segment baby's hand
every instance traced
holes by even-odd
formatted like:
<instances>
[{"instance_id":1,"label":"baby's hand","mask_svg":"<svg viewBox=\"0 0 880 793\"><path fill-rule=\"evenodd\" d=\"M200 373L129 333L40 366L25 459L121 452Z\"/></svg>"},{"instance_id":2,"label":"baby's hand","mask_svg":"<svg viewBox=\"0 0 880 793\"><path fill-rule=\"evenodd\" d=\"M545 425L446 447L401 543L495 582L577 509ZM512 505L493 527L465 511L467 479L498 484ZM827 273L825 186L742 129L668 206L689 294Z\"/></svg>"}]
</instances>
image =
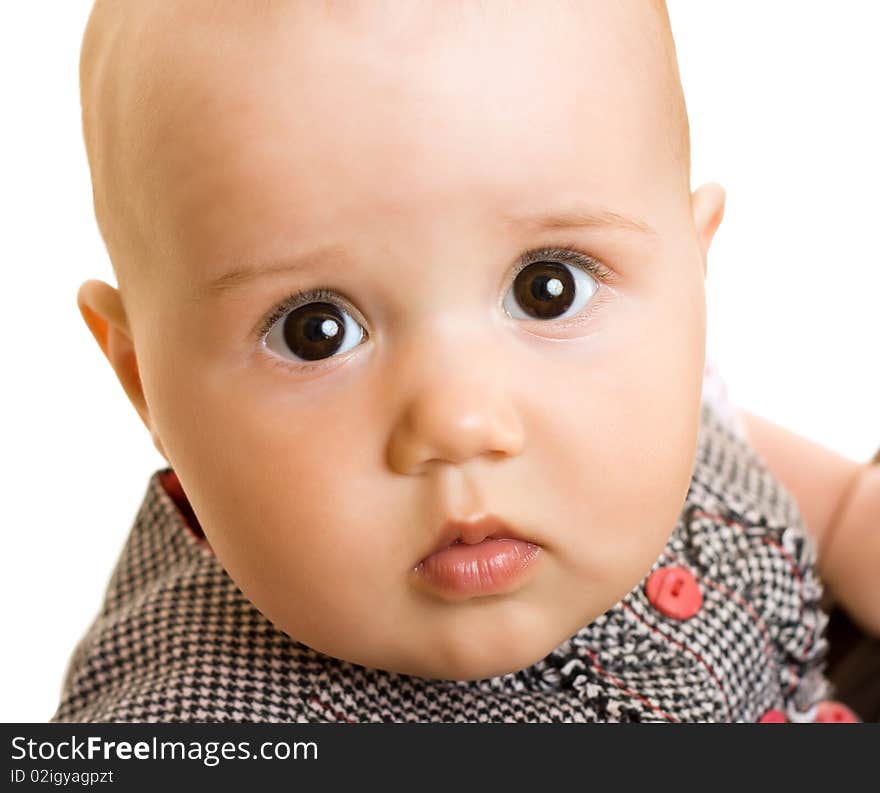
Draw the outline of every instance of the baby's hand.
<instances>
[{"instance_id":1,"label":"baby's hand","mask_svg":"<svg viewBox=\"0 0 880 793\"><path fill-rule=\"evenodd\" d=\"M816 539L818 550L818 570L829 592L852 620L868 633L880 636L880 451L871 464L856 462L756 415L739 410L749 441L777 478L795 499L807 528Z\"/></svg>"},{"instance_id":2,"label":"baby's hand","mask_svg":"<svg viewBox=\"0 0 880 793\"><path fill-rule=\"evenodd\" d=\"M826 529L826 535L820 549L820 569L831 593L853 620L868 633L880 636L880 463L861 465L854 485L841 505L836 518Z\"/></svg>"}]
</instances>

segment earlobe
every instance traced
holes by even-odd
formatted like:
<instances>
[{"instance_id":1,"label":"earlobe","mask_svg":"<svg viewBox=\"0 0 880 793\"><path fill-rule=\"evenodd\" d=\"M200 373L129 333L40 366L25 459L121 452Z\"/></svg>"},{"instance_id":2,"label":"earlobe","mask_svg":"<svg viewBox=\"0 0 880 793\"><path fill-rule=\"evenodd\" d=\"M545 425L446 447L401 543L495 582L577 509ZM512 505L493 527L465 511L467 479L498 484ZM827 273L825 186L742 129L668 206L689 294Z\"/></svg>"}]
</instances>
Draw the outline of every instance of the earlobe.
<instances>
[{"instance_id":1,"label":"earlobe","mask_svg":"<svg viewBox=\"0 0 880 793\"><path fill-rule=\"evenodd\" d=\"M711 182L702 185L692 193L691 202L694 226L701 255L704 274L707 268L708 251L714 236L721 222L724 213L726 194L724 189L720 184Z\"/></svg>"},{"instance_id":2,"label":"earlobe","mask_svg":"<svg viewBox=\"0 0 880 793\"><path fill-rule=\"evenodd\" d=\"M147 428L154 435L154 444L157 440L152 430L149 413L144 395L134 347L127 316L119 291L103 281L91 279L81 284L77 296L77 305L86 324L114 370L126 394Z\"/></svg>"}]
</instances>

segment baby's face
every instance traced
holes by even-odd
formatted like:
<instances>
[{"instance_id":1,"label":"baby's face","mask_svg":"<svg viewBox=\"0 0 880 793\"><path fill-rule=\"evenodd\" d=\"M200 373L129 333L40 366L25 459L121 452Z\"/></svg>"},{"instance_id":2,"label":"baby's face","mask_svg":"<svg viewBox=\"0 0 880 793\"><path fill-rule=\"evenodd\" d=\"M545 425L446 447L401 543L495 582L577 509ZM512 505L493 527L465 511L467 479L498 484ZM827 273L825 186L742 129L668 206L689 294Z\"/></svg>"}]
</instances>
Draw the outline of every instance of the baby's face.
<instances>
[{"instance_id":1,"label":"baby's face","mask_svg":"<svg viewBox=\"0 0 880 793\"><path fill-rule=\"evenodd\" d=\"M541 5L411 11L407 4L326 13L306 3L294 12L275 7L261 16L233 8L169 26L174 54L160 108L150 111L155 145L144 165L144 203L165 253L151 286L128 300L149 417L218 557L247 597L282 630L319 651L362 665L429 677L472 679L507 673L532 664L620 599L643 578L673 529L687 491L696 447L705 337L704 273L692 222L686 174L673 155L667 97L650 77L660 69L654 30L640 3L598 3L573 11ZM444 537L443 522L490 512L539 549L519 575L494 588L468 589L468 581L492 579L492 564L466 566L442 586L418 567Z\"/></svg>"}]
</instances>

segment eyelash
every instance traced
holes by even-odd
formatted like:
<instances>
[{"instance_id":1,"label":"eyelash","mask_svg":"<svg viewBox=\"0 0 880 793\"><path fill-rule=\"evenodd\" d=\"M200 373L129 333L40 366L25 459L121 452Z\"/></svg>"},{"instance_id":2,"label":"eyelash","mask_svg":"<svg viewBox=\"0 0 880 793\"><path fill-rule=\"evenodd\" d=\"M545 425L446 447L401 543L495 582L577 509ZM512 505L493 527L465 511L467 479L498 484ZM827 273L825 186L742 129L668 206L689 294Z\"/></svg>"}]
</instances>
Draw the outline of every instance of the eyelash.
<instances>
[{"instance_id":1,"label":"eyelash","mask_svg":"<svg viewBox=\"0 0 880 793\"><path fill-rule=\"evenodd\" d=\"M575 266L585 271L601 283L608 284L614 281L615 274L596 259L572 246L545 247L529 250L521 256L514 269L511 280L515 279L521 271L534 262L555 259ZM328 302L345 311L345 306L337 297L335 292L322 287L318 287L293 294L284 299L273 308L259 326L257 335L260 340L264 339L276 322L289 312L312 302Z\"/></svg>"},{"instance_id":2,"label":"eyelash","mask_svg":"<svg viewBox=\"0 0 880 793\"><path fill-rule=\"evenodd\" d=\"M555 247L544 247L530 250L522 255L514 270L511 280L514 280L524 268L535 262L551 259L560 260L578 267L587 272L597 280L602 283L608 284L614 280L614 273L593 257L572 246Z\"/></svg>"}]
</instances>

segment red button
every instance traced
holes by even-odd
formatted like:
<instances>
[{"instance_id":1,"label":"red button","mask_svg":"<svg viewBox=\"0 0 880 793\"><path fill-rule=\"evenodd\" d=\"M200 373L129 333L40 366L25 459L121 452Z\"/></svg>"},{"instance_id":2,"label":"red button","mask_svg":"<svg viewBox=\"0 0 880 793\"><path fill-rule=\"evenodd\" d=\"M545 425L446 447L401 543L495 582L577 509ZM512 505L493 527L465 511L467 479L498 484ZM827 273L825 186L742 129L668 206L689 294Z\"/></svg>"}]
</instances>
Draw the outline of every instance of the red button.
<instances>
[{"instance_id":1,"label":"red button","mask_svg":"<svg viewBox=\"0 0 880 793\"><path fill-rule=\"evenodd\" d=\"M783 711L776 709L769 709L758 721L758 723L787 723L787 719L785 714Z\"/></svg>"},{"instance_id":2,"label":"red button","mask_svg":"<svg viewBox=\"0 0 880 793\"><path fill-rule=\"evenodd\" d=\"M815 721L817 723L861 723L859 717L845 705L839 702L833 701L823 701L818 704Z\"/></svg>"},{"instance_id":3,"label":"red button","mask_svg":"<svg viewBox=\"0 0 880 793\"><path fill-rule=\"evenodd\" d=\"M703 600L701 591L693 575L686 568L674 566L657 569L649 577L645 586L646 595L653 606L664 615L682 620L692 617L700 610Z\"/></svg>"}]
</instances>

